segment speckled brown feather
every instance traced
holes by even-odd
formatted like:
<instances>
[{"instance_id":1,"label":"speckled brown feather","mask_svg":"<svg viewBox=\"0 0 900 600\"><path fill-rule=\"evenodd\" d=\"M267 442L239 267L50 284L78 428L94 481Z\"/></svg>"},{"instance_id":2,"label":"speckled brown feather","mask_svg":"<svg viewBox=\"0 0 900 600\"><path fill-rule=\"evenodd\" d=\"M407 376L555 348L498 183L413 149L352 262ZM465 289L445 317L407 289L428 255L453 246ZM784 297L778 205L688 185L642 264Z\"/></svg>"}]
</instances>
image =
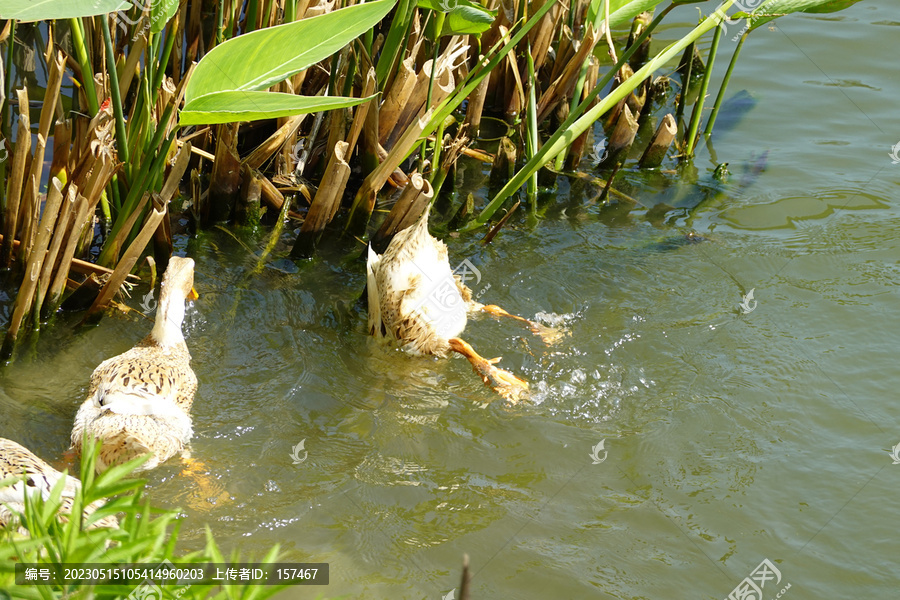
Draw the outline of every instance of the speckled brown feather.
<instances>
[{"instance_id":1,"label":"speckled brown feather","mask_svg":"<svg viewBox=\"0 0 900 600\"><path fill-rule=\"evenodd\" d=\"M154 456L141 466L141 470L154 468L183 450L192 433L189 423L189 415L198 381L190 365L190 355L184 343L165 352L147 337L131 350L101 363L92 375L88 398L79 410L72 433L72 443L77 452L81 453L81 440L85 430L104 442L97 458L98 471L114 464L120 464L148 452L153 452ZM184 426L183 420L159 415L127 415L104 411L105 399L117 392L147 395L170 400L182 410L188 420L188 427Z\"/></svg>"},{"instance_id":2,"label":"speckled brown feather","mask_svg":"<svg viewBox=\"0 0 900 600\"><path fill-rule=\"evenodd\" d=\"M429 213L427 208L416 224L398 233L393 239L383 255L377 256L370 246L367 264L367 279L369 306L368 331L378 339L397 342L406 350L415 354L445 356L452 350L464 355L485 383L513 404L527 393L528 383L493 365L500 359L485 360L470 345L458 337L466 327L467 312L485 309L482 305L474 301L471 292L451 270L446 245L430 235L427 225Z\"/></svg>"},{"instance_id":3,"label":"speckled brown feather","mask_svg":"<svg viewBox=\"0 0 900 600\"><path fill-rule=\"evenodd\" d=\"M0 488L0 527L7 527L17 520L16 514L24 511L25 494L40 494L46 499L54 485L64 476L66 480L61 496L60 519L65 522L71 510L74 497L82 483L75 477L65 475L55 469L26 448L15 442L0 437L0 480L11 477L24 476L23 480L12 486ZM91 524L90 528L101 527L118 527L116 516L107 516ZM104 504L98 500L84 509L85 519ZM28 532L20 529L23 534Z\"/></svg>"},{"instance_id":4,"label":"speckled brown feather","mask_svg":"<svg viewBox=\"0 0 900 600\"><path fill-rule=\"evenodd\" d=\"M92 374L88 396L77 413L71 439L73 447L80 454L83 435L87 433L103 442L97 458L98 472L147 453L154 454L140 469L151 469L182 451L192 435L190 412L198 381L190 365L191 356L180 334L184 299L190 291L193 281L193 260L172 257L164 280L154 332L128 351L101 363ZM180 306L173 305L175 318L167 324L169 302L181 302ZM163 345L157 337L168 341Z\"/></svg>"},{"instance_id":5,"label":"speckled brown feather","mask_svg":"<svg viewBox=\"0 0 900 600\"><path fill-rule=\"evenodd\" d=\"M397 233L382 256L369 253L369 285L373 287L378 306L370 306L370 333L379 338L397 342L406 350L415 354L446 356L449 350L448 339L462 332L466 322L465 313L471 303L471 294L450 271L447 247L444 243L432 237L427 229L428 213L427 209L417 223ZM447 313L428 316L425 310L427 304ZM445 324L439 321L443 318L449 319Z\"/></svg>"}]
</instances>

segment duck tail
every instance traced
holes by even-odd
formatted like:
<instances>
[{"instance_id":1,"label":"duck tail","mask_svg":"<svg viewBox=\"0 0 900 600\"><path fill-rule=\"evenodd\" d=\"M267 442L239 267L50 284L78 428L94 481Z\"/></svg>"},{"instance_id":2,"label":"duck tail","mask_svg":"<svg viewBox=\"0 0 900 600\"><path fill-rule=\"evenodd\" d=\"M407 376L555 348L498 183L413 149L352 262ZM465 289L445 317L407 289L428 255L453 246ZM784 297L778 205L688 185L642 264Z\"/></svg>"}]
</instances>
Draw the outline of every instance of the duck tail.
<instances>
[{"instance_id":1,"label":"duck tail","mask_svg":"<svg viewBox=\"0 0 900 600\"><path fill-rule=\"evenodd\" d=\"M369 334L378 337L383 337L383 327L381 310L377 283L376 272L382 257L374 252L370 244L368 247L367 268L367 286L368 308L368 326Z\"/></svg>"}]
</instances>

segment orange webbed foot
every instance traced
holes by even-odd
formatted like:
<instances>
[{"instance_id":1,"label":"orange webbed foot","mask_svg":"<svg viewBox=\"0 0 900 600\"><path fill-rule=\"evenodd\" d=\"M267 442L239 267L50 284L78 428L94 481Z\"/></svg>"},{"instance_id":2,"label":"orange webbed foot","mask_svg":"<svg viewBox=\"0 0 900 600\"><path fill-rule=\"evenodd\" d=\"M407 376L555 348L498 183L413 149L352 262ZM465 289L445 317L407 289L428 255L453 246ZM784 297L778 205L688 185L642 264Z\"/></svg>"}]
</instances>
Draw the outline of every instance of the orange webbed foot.
<instances>
[{"instance_id":1,"label":"orange webbed foot","mask_svg":"<svg viewBox=\"0 0 900 600\"><path fill-rule=\"evenodd\" d=\"M451 349L464 355L472 365L474 371L480 376L484 383L512 404L516 404L526 396L529 388L527 382L507 371L494 366L501 358L486 359L482 357L466 342L459 338L452 338L449 342Z\"/></svg>"},{"instance_id":2,"label":"orange webbed foot","mask_svg":"<svg viewBox=\"0 0 900 600\"><path fill-rule=\"evenodd\" d=\"M209 475L209 469L206 464L199 460L192 458L187 452L181 458L183 468L180 474L192 481L196 486L196 490L191 493L191 497L188 501L190 507L203 512L210 510L212 506L231 502L231 497L220 481Z\"/></svg>"},{"instance_id":3,"label":"orange webbed foot","mask_svg":"<svg viewBox=\"0 0 900 600\"><path fill-rule=\"evenodd\" d=\"M542 341L548 346L555 344L569 333L563 329L561 329L547 326L510 313L496 305L485 305L480 309L496 317L508 317L521 322L527 325L531 332L541 337Z\"/></svg>"}]
</instances>

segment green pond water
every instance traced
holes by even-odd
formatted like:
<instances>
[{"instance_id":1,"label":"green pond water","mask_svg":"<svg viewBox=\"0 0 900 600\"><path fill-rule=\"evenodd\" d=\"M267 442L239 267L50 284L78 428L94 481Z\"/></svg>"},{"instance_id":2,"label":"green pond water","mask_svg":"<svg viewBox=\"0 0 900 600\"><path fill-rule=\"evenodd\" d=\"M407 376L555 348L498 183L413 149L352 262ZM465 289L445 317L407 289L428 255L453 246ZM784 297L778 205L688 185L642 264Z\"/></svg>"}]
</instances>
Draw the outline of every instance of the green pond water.
<instances>
[{"instance_id":1,"label":"green pond water","mask_svg":"<svg viewBox=\"0 0 900 600\"><path fill-rule=\"evenodd\" d=\"M563 324L571 334L550 348L513 321L471 320L464 336L476 349L531 382L532 402L508 408L483 386L464 359L417 359L379 346L365 335L365 312L356 302L364 286L364 263L333 249L297 267L281 259L249 278L266 235L233 237L217 229L179 238L179 251L197 260L196 286L202 297L189 310L185 332L200 385L194 405L192 457L206 465L199 476L185 477L175 460L148 474L148 493L156 505L183 509L183 547L199 547L207 524L223 547L259 557L274 543L281 544L287 561L330 562L329 586L291 588L282 598L444 598L458 586L462 554L471 557L473 599L615 598L724 599L767 558L779 574L764 584L763 598L805 598L895 598L900 585L895 525L900 514L900 469L889 453L900 441L897 404L900 280L900 168L888 154L900 138L900 88L896 47L900 26L892 0L867 0L837 15L787 17L750 36L728 92L747 91L756 105L715 136L715 162L704 145L697 158L698 185L662 185L636 173L622 176L621 186L648 208L664 201L677 209L658 217L644 209L601 211L589 202L597 187L561 177L537 225L521 210L487 248L476 233L447 238L453 264L468 258L482 276L472 289L510 312ZM75 410L84 397L90 373L102 360L127 349L149 331L149 321L112 317L89 329L50 328L0 374L0 436L16 439L48 459L65 451ZM681 35L696 18L696 9L681 9L657 37L658 48ZM723 39L712 89L717 91L739 24ZM478 164L462 163L459 176L472 188L485 176ZM729 162L730 182L716 187L711 173L717 162ZM305 459L295 465L291 450L303 440ZM684 235L693 229L706 241L689 244Z\"/></svg>"}]
</instances>

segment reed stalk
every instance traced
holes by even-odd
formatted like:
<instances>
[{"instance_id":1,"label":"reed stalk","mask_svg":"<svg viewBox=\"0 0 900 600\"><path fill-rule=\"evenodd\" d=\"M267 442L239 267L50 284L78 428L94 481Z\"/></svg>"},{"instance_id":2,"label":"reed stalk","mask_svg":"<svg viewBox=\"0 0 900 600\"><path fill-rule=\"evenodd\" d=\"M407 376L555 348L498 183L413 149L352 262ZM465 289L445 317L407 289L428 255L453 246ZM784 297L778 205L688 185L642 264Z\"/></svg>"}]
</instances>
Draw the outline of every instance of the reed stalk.
<instances>
[{"instance_id":1,"label":"reed stalk","mask_svg":"<svg viewBox=\"0 0 900 600\"><path fill-rule=\"evenodd\" d=\"M742 48L750 32L748 29L741 37L735 49L721 84L719 90L713 109L703 134L707 137L711 135L717 116L733 71Z\"/></svg>"},{"instance_id":2,"label":"reed stalk","mask_svg":"<svg viewBox=\"0 0 900 600\"><path fill-rule=\"evenodd\" d=\"M7 183L4 231L4 239L0 249L0 267L7 268L11 265L13 244L18 229L19 211L27 163L31 146L30 124L29 111L25 110L20 110L18 122L16 143ZM27 87L16 91L20 107L28 107L28 96Z\"/></svg>"},{"instance_id":3,"label":"reed stalk","mask_svg":"<svg viewBox=\"0 0 900 600\"><path fill-rule=\"evenodd\" d=\"M431 203L435 195L435 190L427 179L415 172L410 178L409 184L404 188L396 202L380 227L371 238L372 247L375 252L381 254L386 250L390 242L397 233L416 223L424 211Z\"/></svg>"},{"instance_id":4,"label":"reed stalk","mask_svg":"<svg viewBox=\"0 0 900 600\"><path fill-rule=\"evenodd\" d=\"M677 133L677 124L672 114L667 114L660 123L651 141L646 148L639 162L640 169L657 168L662 162Z\"/></svg>"},{"instance_id":5,"label":"reed stalk","mask_svg":"<svg viewBox=\"0 0 900 600\"><path fill-rule=\"evenodd\" d=\"M120 160L127 165L130 164L130 157L128 139L126 130L119 84L119 79L115 62L115 54L113 48L109 26L109 19L105 16L100 18L103 38L106 50L107 68L109 72L109 79L111 96L115 119L117 150Z\"/></svg>"},{"instance_id":6,"label":"reed stalk","mask_svg":"<svg viewBox=\"0 0 900 600\"><path fill-rule=\"evenodd\" d=\"M97 312L106 308L123 283L138 260L158 227L167 213L166 207L154 201L154 206L139 233L122 256L109 279L102 288L91 306L88 310L85 319L89 318Z\"/></svg>"},{"instance_id":7,"label":"reed stalk","mask_svg":"<svg viewBox=\"0 0 900 600\"><path fill-rule=\"evenodd\" d=\"M73 209L75 204L74 190L70 187L65 199L62 203L55 231L46 255L43 265L33 309L37 320L38 316L43 314L42 310L43 304L49 290L52 277L62 243L65 239L68 232Z\"/></svg>"},{"instance_id":8,"label":"reed stalk","mask_svg":"<svg viewBox=\"0 0 900 600\"><path fill-rule=\"evenodd\" d=\"M712 73L713 68L722 31L722 27L716 27L714 33L702 82L698 98L695 104L686 140L685 157L692 158L694 154L694 148L697 140L699 124L702 119L702 113L705 103L705 99Z\"/></svg>"},{"instance_id":9,"label":"reed stalk","mask_svg":"<svg viewBox=\"0 0 900 600\"><path fill-rule=\"evenodd\" d=\"M99 110L99 105L93 79L93 69L90 62L85 44L84 35L84 30L82 20L78 18L72 18L70 21L70 27L72 32L73 44L82 73L82 83L90 112L92 116L97 114Z\"/></svg>"},{"instance_id":10,"label":"reed stalk","mask_svg":"<svg viewBox=\"0 0 900 600\"><path fill-rule=\"evenodd\" d=\"M634 75L583 115L579 116L576 110L544 144L535 156L528 161L466 228L473 229L484 225L505 200L511 196L527 180L531 173L538 170L550 156L554 156L585 131L601 116L629 93L654 72L663 66L688 45L720 23L726 10L730 7L734 0L725 0L719 11L714 13L691 31L688 35L670 45L645 65ZM639 46L642 37L649 35L661 19L673 5L669 6L654 21L628 51L624 52L615 68L609 71L578 108L586 107L596 97L612 76Z\"/></svg>"},{"instance_id":11,"label":"reed stalk","mask_svg":"<svg viewBox=\"0 0 900 600\"><path fill-rule=\"evenodd\" d=\"M539 146L538 133L536 94L535 90L537 85L534 62L529 43L526 54L528 71L528 80L526 134L526 154L529 159L535 155ZM537 171L534 171L528 179L526 192L532 214L536 214L538 182Z\"/></svg>"},{"instance_id":12,"label":"reed stalk","mask_svg":"<svg viewBox=\"0 0 900 600\"><path fill-rule=\"evenodd\" d=\"M678 122L682 119L687 102L687 98L693 73L694 55L696 46L693 43L685 49L679 70L684 69L681 72L681 91L676 108L675 117Z\"/></svg>"},{"instance_id":13,"label":"reed stalk","mask_svg":"<svg viewBox=\"0 0 900 600\"><path fill-rule=\"evenodd\" d=\"M59 265L48 290L48 301L42 316L46 319L57 309L61 302L63 293L70 268L75 262L74 256L78 242L85 227L88 223L89 203L83 196L77 195L77 187L70 183L68 187L69 197L76 197L74 209L75 213L68 231L68 236L60 258Z\"/></svg>"},{"instance_id":14,"label":"reed stalk","mask_svg":"<svg viewBox=\"0 0 900 600\"><path fill-rule=\"evenodd\" d=\"M57 218L62 200L62 188L60 182L54 178L49 190L44 214L39 226L39 232L34 250L30 255L26 267L23 282L16 296L15 304L7 331L0 353L0 360L6 361L11 357L19 331L21 325L27 313L31 310L35 291L37 288L44 259Z\"/></svg>"},{"instance_id":15,"label":"reed stalk","mask_svg":"<svg viewBox=\"0 0 900 600\"><path fill-rule=\"evenodd\" d=\"M292 251L292 255L303 258L310 257L325 227L333 218L337 211L350 175L351 169L348 162L349 156L349 143L340 140L335 146L331 155L323 178L305 219Z\"/></svg>"}]
</instances>

